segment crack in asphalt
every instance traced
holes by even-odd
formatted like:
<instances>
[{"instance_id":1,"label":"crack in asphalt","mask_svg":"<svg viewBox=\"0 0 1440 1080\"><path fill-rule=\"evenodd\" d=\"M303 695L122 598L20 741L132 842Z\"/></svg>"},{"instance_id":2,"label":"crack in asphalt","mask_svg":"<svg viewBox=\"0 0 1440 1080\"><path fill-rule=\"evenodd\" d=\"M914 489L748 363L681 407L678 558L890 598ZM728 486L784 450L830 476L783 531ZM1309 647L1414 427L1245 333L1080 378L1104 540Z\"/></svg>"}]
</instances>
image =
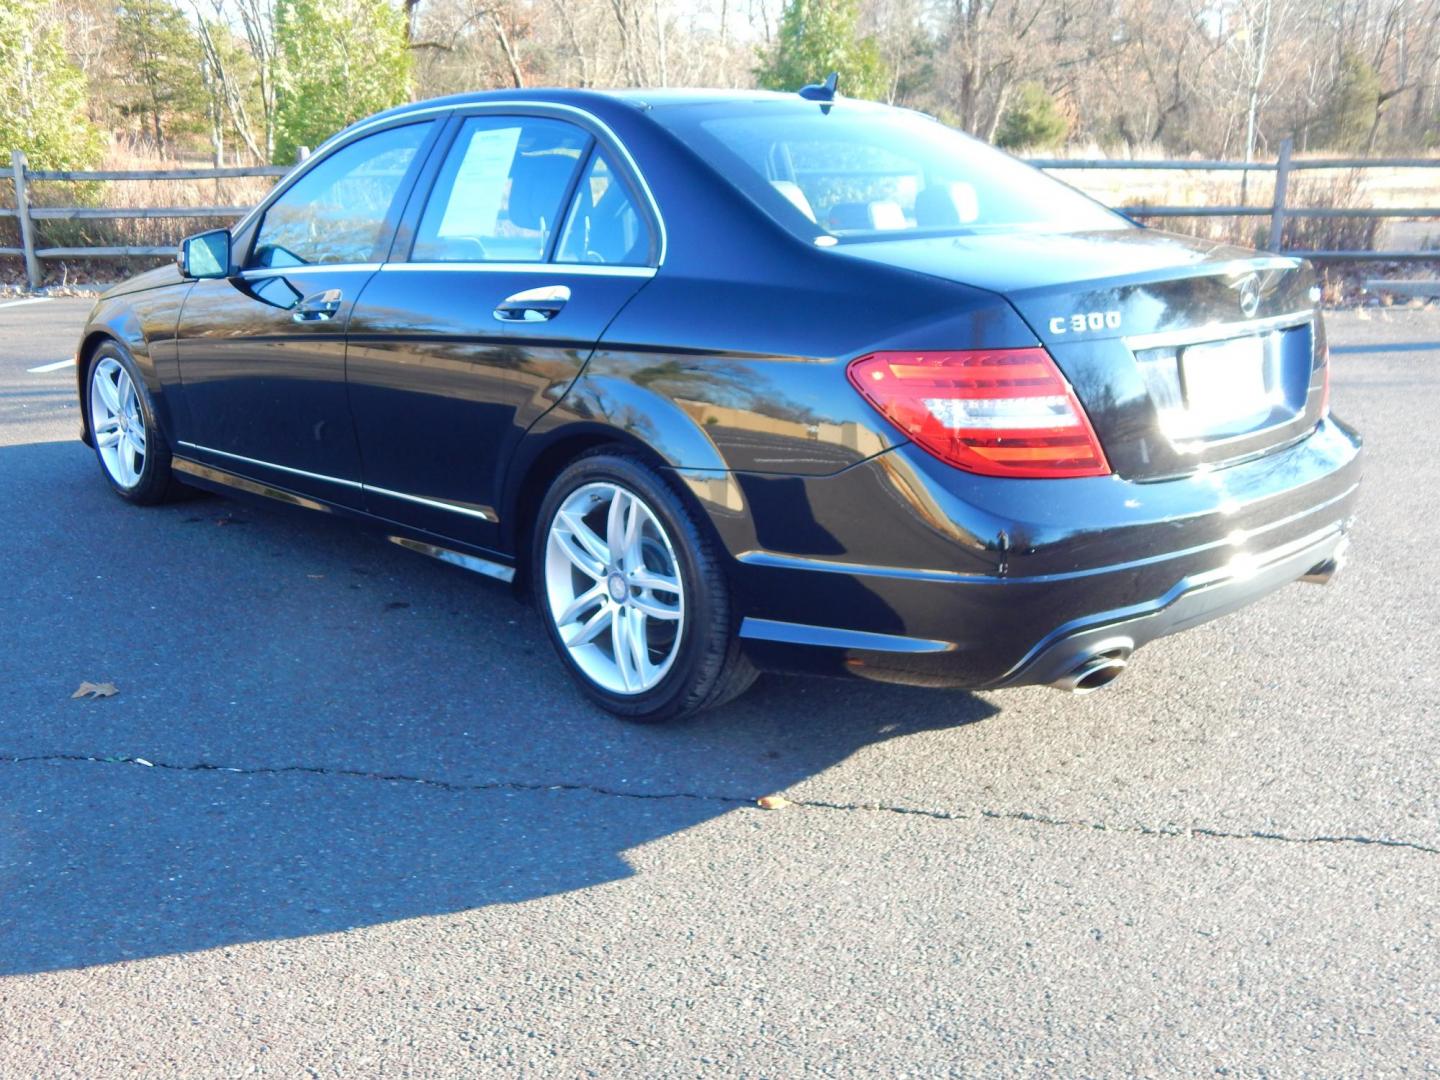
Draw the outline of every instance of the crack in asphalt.
<instances>
[{"instance_id":1,"label":"crack in asphalt","mask_svg":"<svg viewBox=\"0 0 1440 1080\"><path fill-rule=\"evenodd\" d=\"M237 767L201 762L180 765L134 757L99 757L75 753L0 756L0 763L19 764L68 762L131 766L177 772L216 772L250 776L305 774L392 783L405 783L446 791L470 793L500 791L530 792L565 791L636 800L685 800L720 803L737 807L756 807L756 799L729 795L678 791L666 792L641 792L574 782L489 781L480 783L461 783L405 774L383 773L358 769L304 765ZM1277 832L1260 831L1238 832L1202 826L1117 825L1016 811L999 811L983 808L971 813L910 807L885 802L851 803L784 797L789 805L810 810L883 813L945 821L995 820L1152 837L1185 837L1227 840L1253 840L1303 845L1352 845L1407 849L1431 855L1440 855L1440 848L1408 840L1350 834L1302 836Z\"/></svg>"}]
</instances>

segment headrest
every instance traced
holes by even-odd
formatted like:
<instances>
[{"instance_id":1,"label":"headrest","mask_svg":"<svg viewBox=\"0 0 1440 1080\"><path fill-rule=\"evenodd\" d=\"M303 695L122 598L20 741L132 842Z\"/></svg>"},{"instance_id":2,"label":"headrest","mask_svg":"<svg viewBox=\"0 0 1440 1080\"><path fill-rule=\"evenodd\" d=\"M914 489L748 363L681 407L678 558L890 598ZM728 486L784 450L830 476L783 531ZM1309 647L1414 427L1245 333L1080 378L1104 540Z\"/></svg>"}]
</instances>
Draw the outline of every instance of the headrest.
<instances>
[{"instance_id":1,"label":"headrest","mask_svg":"<svg viewBox=\"0 0 1440 1080\"><path fill-rule=\"evenodd\" d=\"M539 230L543 216L557 216L562 211L557 205L572 171L576 166L576 159L570 155L550 152L531 155L520 154L515 160L512 170L512 179L509 197L509 218L516 227L532 230ZM553 228L557 222L553 220L547 220L546 225Z\"/></svg>"}]
</instances>

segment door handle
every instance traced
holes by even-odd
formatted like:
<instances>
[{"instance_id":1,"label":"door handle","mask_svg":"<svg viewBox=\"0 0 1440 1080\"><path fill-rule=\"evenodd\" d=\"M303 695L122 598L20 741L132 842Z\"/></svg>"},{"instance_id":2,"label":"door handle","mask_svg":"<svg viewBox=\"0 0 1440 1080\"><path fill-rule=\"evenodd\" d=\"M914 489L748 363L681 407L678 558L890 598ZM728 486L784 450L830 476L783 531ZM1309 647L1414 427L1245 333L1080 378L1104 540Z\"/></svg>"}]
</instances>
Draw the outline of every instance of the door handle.
<instances>
[{"instance_id":1,"label":"door handle","mask_svg":"<svg viewBox=\"0 0 1440 1080\"><path fill-rule=\"evenodd\" d=\"M570 288L563 285L550 285L518 292L506 298L493 310L493 317L500 322L537 322L549 320L559 313L571 296Z\"/></svg>"},{"instance_id":2,"label":"door handle","mask_svg":"<svg viewBox=\"0 0 1440 1080\"><path fill-rule=\"evenodd\" d=\"M340 289L331 289L323 292L312 294L301 299L296 306L292 318L296 323L327 321L338 313L343 297Z\"/></svg>"}]
</instances>

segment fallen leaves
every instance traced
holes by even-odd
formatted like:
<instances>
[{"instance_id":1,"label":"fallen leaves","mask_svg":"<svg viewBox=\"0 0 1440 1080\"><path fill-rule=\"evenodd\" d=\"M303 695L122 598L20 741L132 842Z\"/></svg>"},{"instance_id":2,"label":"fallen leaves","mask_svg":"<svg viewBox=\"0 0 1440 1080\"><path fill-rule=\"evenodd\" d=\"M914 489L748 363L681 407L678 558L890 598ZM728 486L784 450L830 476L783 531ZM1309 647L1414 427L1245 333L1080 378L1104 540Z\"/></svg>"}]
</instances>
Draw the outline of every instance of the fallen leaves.
<instances>
[{"instance_id":1,"label":"fallen leaves","mask_svg":"<svg viewBox=\"0 0 1440 1080\"><path fill-rule=\"evenodd\" d=\"M757 804L760 808L768 810L779 810L793 805L791 801L780 795L768 795L762 797L757 800Z\"/></svg>"},{"instance_id":2,"label":"fallen leaves","mask_svg":"<svg viewBox=\"0 0 1440 1080\"><path fill-rule=\"evenodd\" d=\"M94 683L87 681L83 681L75 692L71 695L72 699L91 698L104 698L114 696L119 692L117 687L112 683Z\"/></svg>"}]
</instances>

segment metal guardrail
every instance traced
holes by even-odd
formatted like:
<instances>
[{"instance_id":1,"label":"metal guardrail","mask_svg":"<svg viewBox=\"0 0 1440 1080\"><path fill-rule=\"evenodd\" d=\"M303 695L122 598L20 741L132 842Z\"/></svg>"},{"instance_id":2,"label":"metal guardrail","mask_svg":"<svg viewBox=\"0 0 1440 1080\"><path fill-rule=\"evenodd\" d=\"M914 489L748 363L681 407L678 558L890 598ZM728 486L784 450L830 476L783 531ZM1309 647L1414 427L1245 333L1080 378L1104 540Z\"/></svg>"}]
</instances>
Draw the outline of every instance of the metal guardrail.
<instances>
[{"instance_id":1,"label":"metal guardrail","mask_svg":"<svg viewBox=\"0 0 1440 1080\"><path fill-rule=\"evenodd\" d=\"M1377 168L1440 169L1440 158L1319 158L1292 160L1292 140L1285 139L1275 162L1244 162L1213 160L1129 160L1030 158L1028 163L1044 170L1252 172L1275 173L1273 196L1269 206L1127 206L1115 208L1128 216L1145 218L1222 217L1270 217L1269 251L1317 260L1367 260L1386 261L1440 259L1440 251L1281 250L1284 222L1291 217L1332 218L1440 218L1440 206L1392 208L1312 208L1287 206L1289 174L1303 170L1355 170ZM22 247L0 247L0 256L23 257L30 287L37 287L41 279L40 260L64 258L111 258L165 256L174 251L171 246L37 247L33 222L45 220L198 218L240 218L248 208L219 206L131 208L77 207L30 207L27 184L36 181L121 181L282 177L293 167L269 166L151 170L30 170L21 151L10 154L16 208L0 208L0 218L18 218ZM308 148L301 147L297 164L308 159Z\"/></svg>"}]
</instances>

